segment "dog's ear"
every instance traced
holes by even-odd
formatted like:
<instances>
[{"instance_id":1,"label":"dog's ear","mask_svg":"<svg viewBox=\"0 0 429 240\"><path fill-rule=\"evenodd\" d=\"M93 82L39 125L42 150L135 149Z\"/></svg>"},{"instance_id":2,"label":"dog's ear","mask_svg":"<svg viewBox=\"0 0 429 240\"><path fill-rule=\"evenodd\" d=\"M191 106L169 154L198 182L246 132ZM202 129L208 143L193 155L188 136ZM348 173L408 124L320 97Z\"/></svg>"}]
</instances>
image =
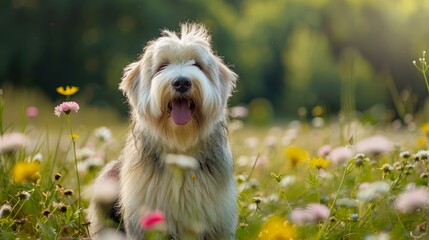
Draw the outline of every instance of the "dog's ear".
<instances>
[{"instance_id":1,"label":"dog's ear","mask_svg":"<svg viewBox=\"0 0 429 240\"><path fill-rule=\"evenodd\" d=\"M135 104L133 97L136 94L133 94L137 89L138 84L140 76L140 61L136 61L128 65L124 68L124 74L123 72L122 80L119 86L119 89L123 91L123 94L127 97L130 102L130 104Z\"/></svg>"},{"instance_id":2,"label":"dog's ear","mask_svg":"<svg viewBox=\"0 0 429 240\"><path fill-rule=\"evenodd\" d=\"M225 89L226 89L228 95L226 96L230 97L232 93L232 92L235 88L237 79L238 79L238 75L224 64L222 59L219 58L218 61L220 76L221 81L224 88Z\"/></svg>"}]
</instances>

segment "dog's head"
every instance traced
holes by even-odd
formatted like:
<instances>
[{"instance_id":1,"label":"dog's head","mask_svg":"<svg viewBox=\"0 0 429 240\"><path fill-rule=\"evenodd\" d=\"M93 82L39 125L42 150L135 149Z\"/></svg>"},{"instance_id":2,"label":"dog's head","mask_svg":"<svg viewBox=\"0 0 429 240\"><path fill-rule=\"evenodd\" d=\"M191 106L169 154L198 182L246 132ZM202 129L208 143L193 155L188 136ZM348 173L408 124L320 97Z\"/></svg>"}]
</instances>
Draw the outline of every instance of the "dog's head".
<instances>
[{"instance_id":1,"label":"dog's head","mask_svg":"<svg viewBox=\"0 0 429 240\"><path fill-rule=\"evenodd\" d=\"M186 23L181 25L180 35L167 30L162 31L161 37L147 44L139 60L128 65L125 69L120 88L127 97L132 108L134 121L138 125L153 133L153 136L174 148L184 150L195 144L207 135L215 124L225 120L225 111L228 99L235 85L237 75L226 66L220 58L211 50L210 37L202 25Z\"/></svg>"}]
</instances>

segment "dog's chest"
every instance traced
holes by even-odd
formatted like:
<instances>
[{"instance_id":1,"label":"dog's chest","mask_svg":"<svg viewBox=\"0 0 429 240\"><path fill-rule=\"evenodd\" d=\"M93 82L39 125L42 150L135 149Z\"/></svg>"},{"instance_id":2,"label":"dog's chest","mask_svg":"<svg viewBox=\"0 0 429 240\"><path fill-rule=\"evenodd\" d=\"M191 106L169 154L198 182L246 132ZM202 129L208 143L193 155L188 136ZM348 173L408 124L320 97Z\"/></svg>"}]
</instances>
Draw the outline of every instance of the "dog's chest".
<instances>
[{"instance_id":1,"label":"dog's chest","mask_svg":"<svg viewBox=\"0 0 429 240\"><path fill-rule=\"evenodd\" d=\"M208 172L200 170L189 170L185 171L176 169L164 169L153 176L148 185L147 191L144 197L143 204L152 209L156 209L164 211L167 217L169 231L175 232L179 229L187 229L191 232L198 232L203 231L204 226L211 222L217 222L219 219L216 208L222 205L221 203L224 194L220 188L219 179L216 179Z\"/></svg>"}]
</instances>

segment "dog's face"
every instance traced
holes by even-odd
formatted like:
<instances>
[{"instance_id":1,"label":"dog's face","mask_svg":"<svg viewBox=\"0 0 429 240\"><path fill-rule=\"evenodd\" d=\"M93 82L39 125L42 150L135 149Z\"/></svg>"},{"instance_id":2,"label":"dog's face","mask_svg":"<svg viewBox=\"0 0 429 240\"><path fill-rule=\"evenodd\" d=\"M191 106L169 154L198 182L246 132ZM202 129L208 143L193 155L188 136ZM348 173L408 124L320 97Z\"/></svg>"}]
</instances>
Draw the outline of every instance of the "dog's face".
<instances>
[{"instance_id":1,"label":"dog's face","mask_svg":"<svg viewBox=\"0 0 429 240\"><path fill-rule=\"evenodd\" d=\"M186 150L194 145L208 134L216 123L225 120L225 111L228 99L235 85L237 75L226 66L221 59L213 53L210 43L210 37L203 26L195 24L182 24L180 35L166 30L162 32L162 36L154 41L149 42L145 48L140 60L131 64L126 67L120 87L127 97L132 108L135 123L149 131L156 138L172 148L179 150Z\"/></svg>"}]
</instances>

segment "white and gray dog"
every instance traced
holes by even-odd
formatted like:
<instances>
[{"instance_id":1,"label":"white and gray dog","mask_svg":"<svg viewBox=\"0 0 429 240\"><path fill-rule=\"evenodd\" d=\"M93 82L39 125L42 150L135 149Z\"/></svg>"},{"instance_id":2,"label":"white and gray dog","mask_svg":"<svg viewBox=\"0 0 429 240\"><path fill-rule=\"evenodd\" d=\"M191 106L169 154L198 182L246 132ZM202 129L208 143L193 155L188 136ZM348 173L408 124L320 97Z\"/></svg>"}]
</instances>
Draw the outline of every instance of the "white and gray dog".
<instances>
[{"instance_id":1,"label":"white and gray dog","mask_svg":"<svg viewBox=\"0 0 429 240\"><path fill-rule=\"evenodd\" d=\"M120 88L126 96L131 107L132 125L126 143L118 160L109 163L102 171L94 183L94 191L103 184L109 182L111 189L117 189L117 196L107 200L94 196L91 201L89 209L89 217L92 237L100 239L103 231L109 227L110 218L120 218L128 239L144 239L144 231L140 225L142 212L156 210L164 212L167 233L173 239L182 239L190 236L196 239L234 239L237 222L236 189L233 172L233 163L227 135L227 101L235 86L237 75L225 65L222 59L215 54L211 48L211 39L203 25L187 23L181 25L181 33L164 30L159 38L148 43L138 61L130 64L125 68ZM195 159L195 166L178 174L174 167L166 162L167 156L187 156L181 160Z\"/></svg>"}]
</instances>

